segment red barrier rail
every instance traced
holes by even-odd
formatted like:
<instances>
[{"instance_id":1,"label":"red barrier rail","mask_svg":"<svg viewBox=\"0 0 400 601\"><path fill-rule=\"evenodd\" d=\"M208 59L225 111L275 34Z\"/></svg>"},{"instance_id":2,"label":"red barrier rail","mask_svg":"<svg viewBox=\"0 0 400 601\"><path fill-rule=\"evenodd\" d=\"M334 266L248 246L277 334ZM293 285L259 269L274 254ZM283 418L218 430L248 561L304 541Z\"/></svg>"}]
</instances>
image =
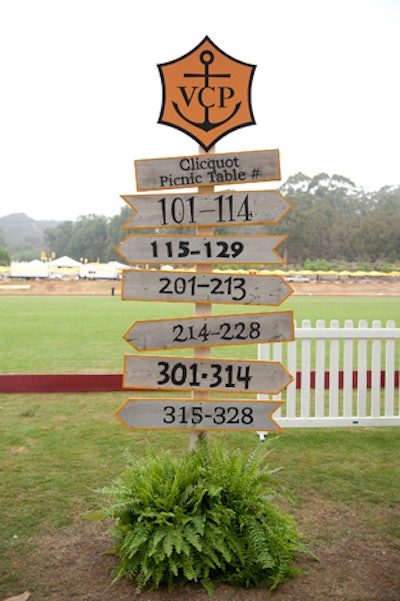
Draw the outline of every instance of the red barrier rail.
<instances>
[{"instance_id":1,"label":"red barrier rail","mask_svg":"<svg viewBox=\"0 0 400 601\"><path fill-rule=\"evenodd\" d=\"M122 382L122 374L33 374L29 375L25 374L0 374L0 393L56 393L99 392L110 392L123 391ZM394 387L399 389L400 371L396 370L394 374ZM338 384L339 388L343 388L344 378L344 371L338 372ZM310 385L312 389L315 388L315 383L316 375L313 370L310 374ZM300 371L296 373L296 388L301 388L301 379L302 375ZM324 386L327 390L329 387L330 373L326 370ZM357 389L358 371L353 371L353 387ZM370 388L372 381L372 374L369 370L367 373L367 387ZM384 370L381 373L381 387L385 387L386 374Z\"/></svg>"},{"instance_id":2,"label":"red barrier rail","mask_svg":"<svg viewBox=\"0 0 400 601\"><path fill-rule=\"evenodd\" d=\"M36 374L32 375L20 374L7 375L0 375L0 393L45 393L102 392L122 391L122 374Z\"/></svg>"}]
</instances>

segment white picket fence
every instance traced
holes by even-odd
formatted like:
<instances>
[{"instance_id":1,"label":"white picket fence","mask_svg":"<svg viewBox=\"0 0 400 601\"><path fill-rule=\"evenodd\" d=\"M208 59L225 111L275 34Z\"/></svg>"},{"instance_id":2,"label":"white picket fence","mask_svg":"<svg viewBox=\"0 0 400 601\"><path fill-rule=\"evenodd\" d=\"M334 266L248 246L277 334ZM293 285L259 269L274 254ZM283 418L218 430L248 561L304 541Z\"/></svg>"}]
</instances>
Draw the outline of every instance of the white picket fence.
<instances>
[{"instance_id":1,"label":"white picket fence","mask_svg":"<svg viewBox=\"0 0 400 601\"><path fill-rule=\"evenodd\" d=\"M399 382L400 328L395 328L395 321L388 321L383 327L380 321L373 321L371 328L365 320L360 320L356 328L350 319L341 328L338 321L333 319L327 327L324 320L318 320L313 328L309 320L304 320L299 328L295 324L295 342L259 344L258 359L280 361L295 378L286 390L279 395L258 395L259 399L282 399L286 401L273 417L283 428L371 426L391 426L400 425L400 393Z\"/></svg>"}]
</instances>

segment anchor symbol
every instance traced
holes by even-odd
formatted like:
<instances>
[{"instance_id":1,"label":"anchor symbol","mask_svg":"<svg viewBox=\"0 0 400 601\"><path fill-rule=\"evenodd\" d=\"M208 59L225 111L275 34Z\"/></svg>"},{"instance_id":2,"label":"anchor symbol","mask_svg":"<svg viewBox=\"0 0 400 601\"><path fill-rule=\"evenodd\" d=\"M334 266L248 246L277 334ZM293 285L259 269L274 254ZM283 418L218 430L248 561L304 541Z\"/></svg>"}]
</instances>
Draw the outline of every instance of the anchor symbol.
<instances>
[{"instance_id":1,"label":"anchor symbol","mask_svg":"<svg viewBox=\"0 0 400 601\"><path fill-rule=\"evenodd\" d=\"M182 112L176 102L173 102L174 109L182 119L188 123L201 129L206 132L211 130L224 124L233 118L238 111L242 102L238 102L230 115L226 118L218 122L211 122L209 116L210 107L201 103L204 107L204 120L201 122L197 122L186 117ZM200 61L204 66L204 73L188 73L184 74L184 78L197 78L199 77L204 78L204 86L203 90L209 88L209 84L210 78L229 78L231 74L210 74L209 67L214 62L214 53L205 49L200 55Z\"/></svg>"}]
</instances>

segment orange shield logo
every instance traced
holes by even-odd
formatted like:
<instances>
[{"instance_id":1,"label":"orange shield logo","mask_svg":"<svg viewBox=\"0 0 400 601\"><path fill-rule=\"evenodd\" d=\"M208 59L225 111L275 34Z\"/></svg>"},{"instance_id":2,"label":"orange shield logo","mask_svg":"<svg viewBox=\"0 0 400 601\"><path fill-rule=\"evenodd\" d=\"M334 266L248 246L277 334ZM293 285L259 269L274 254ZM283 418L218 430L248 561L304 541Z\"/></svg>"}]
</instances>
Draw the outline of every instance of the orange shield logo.
<instances>
[{"instance_id":1,"label":"orange shield logo","mask_svg":"<svg viewBox=\"0 0 400 601\"><path fill-rule=\"evenodd\" d=\"M174 127L186 133L199 143L206 152L221 138L232 131L255 123L250 102L252 80L255 66L234 59L219 49L209 38L205 37L203 41L191 51L178 59L158 66L163 86L163 104L158 122Z\"/></svg>"}]
</instances>

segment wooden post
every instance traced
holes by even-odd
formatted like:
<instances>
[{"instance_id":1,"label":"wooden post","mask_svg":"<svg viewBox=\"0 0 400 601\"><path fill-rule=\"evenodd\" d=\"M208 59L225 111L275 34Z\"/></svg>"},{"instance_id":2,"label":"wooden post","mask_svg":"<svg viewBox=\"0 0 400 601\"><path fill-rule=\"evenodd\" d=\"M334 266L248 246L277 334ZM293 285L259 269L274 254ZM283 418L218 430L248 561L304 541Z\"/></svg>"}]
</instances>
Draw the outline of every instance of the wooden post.
<instances>
[{"instance_id":1,"label":"wooden post","mask_svg":"<svg viewBox=\"0 0 400 601\"><path fill-rule=\"evenodd\" d=\"M195 316L208 316L212 314L212 303L195 303ZM208 434L206 430L202 431L192 431L190 432L189 447L190 450L194 450L199 439L207 438ZM194 352L194 358L210 358L210 347L195 347ZM196 235L214 235L214 226L196 226ZM204 392L192 391L192 400L204 400L208 398L208 392ZM204 273L213 269L213 265L202 264L196 264L196 273ZM210 194L214 193L216 187L212 186L206 186L208 187L198 188L199 193ZM209 150L209 154L215 153L215 145ZM201 154L202 150L199 146L199 154Z\"/></svg>"}]
</instances>

